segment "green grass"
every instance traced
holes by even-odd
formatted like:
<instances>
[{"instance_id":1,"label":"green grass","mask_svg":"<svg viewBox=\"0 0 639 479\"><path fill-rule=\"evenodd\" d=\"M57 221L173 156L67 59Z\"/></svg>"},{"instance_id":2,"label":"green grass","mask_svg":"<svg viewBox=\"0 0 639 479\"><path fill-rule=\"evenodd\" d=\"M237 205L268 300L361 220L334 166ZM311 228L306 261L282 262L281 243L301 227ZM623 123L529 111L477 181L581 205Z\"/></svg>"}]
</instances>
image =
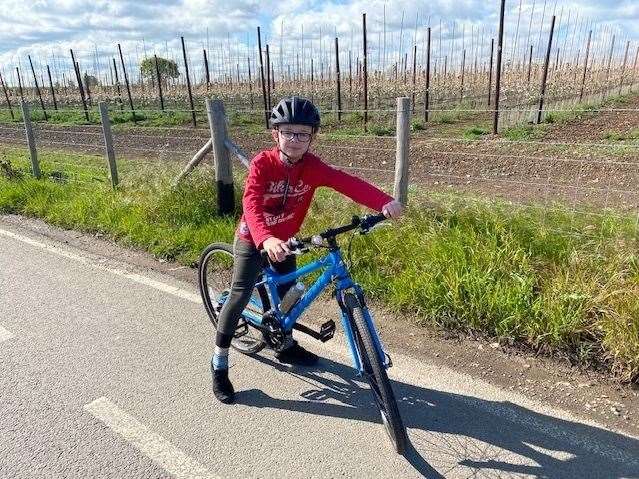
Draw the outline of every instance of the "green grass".
<instances>
[{"instance_id":1,"label":"green grass","mask_svg":"<svg viewBox=\"0 0 639 479\"><path fill-rule=\"evenodd\" d=\"M562 125L572 122L579 121L597 114L600 108L612 108L622 106L628 103L636 94L630 93L625 95L608 97L602 102L598 104L589 103L579 104L572 107L561 111L549 111L544 113L542 122L539 124L520 124L500 131L500 135L505 138L511 140L533 140L542 138L551 129L553 125ZM614 141L632 140L636 139L639 134L639 129L632 129L627 138L620 134L610 133L610 137L605 138Z\"/></svg>"},{"instance_id":2,"label":"green grass","mask_svg":"<svg viewBox=\"0 0 639 479\"><path fill-rule=\"evenodd\" d=\"M463 131L462 137L466 139L472 139L470 140L478 139L482 137L490 134L490 132L487 128L476 126L471 127L467 128Z\"/></svg>"},{"instance_id":3,"label":"green grass","mask_svg":"<svg viewBox=\"0 0 639 479\"><path fill-rule=\"evenodd\" d=\"M109 111L111 123L117 127L137 126L162 127L181 126L191 124L192 116L190 112L174 111L142 111L136 110L134 123L134 114L129 110L122 110L112 106ZM88 121L82 109L76 109L48 110L46 123L66 126L100 124L100 117L96 107L90 107L87 111L89 117ZM8 110L0 110L0 123L22 123L22 112L14 109L14 118L12 119ZM31 112L32 122L45 122L44 113L41 109L34 108ZM196 121L201 125L207 125L206 113L196 111Z\"/></svg>"},{"instance_id":4,"label":"green grass","mask_svg":"<svg viewBox=\"0 0 639 479\"><path fill-rule=\"evenodd\" d=\"M634 128L629 131L621 133L619 132L605 132L603 136L604 139L617 142L622 141L635 141L639 140L639 128Z\"/></svg>"},{"instance_id":5,"label":"green grass","mask_svg":"<svg viewBox=\"0 0 639 479\"><path fill-rule=\"evenodd\" d=\"M416 325L429 325L463 331L477 331L508 343L523 344L544 352L569 354L582 364L599 363L607 365L618 378L627 380L639 378L639 264L636 219L606 212L575 213L563 208L521 207L485 201L466 196L428 196L437 206L436 210L419 207L419 191L415 191L405 219L392 227L375 229L374 234L355 238L352 251L354 276L371 295L393 310L413 318ZM0 211L35 216L62 227L105 234L113 240L150 251L157 256L192 266L205 245L213 241L231 241L237 218L216 217L216 201L209 170L196 170L179 189L169 187L174 169L143 168L132 162L120 160L122 184L115 192L110 187L102 158L53 152L42 152L42 169L47 177L56 172L56 180L35 180L29 176L27 153L21 149L5 149L0 168ZM302 229L306 234L345 222L359 208L335 193L320 190ZM81 173L87 184L73 180Z\"/></svg>"}]
</instances>

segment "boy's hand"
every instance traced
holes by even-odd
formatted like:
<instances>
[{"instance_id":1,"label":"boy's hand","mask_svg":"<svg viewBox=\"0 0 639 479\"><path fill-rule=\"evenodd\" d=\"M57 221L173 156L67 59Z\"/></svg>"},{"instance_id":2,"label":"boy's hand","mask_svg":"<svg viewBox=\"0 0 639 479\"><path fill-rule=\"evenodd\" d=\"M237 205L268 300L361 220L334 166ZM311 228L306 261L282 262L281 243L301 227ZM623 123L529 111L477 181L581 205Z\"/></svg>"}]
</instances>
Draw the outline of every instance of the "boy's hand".
<instances>
[{"instance_id":1,"label":"boy's hand","mask_svg":"<svg viewBox=\"0 0 639 479\"><path fill-rule=\"evenodd\" d=\"M387 218L391 218L395 219L403 214L404 208L402 204L398 200L393 200L382 207L382 212Z\"/></svg>"},{"instance_id":2,"label":"boy's hand","mask_svg":"<svg viewBox=\"0 0 639 479\"><path fill-rule=\"evenodd\" d=\"M271 261L278 262L284 261L284 260L288 254L292 254L290 250L285 242L275 237L270 237L263 242L263 249L267 252L269 257Z\"/></svg>"}]
</instances>

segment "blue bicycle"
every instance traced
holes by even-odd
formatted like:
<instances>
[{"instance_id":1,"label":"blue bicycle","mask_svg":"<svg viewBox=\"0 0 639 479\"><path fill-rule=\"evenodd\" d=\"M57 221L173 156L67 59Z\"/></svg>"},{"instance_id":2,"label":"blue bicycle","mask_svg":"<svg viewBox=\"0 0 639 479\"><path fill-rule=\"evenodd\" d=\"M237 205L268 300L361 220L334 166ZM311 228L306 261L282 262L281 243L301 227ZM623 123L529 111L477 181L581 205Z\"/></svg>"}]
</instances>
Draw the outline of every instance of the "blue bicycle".
<instances>
[{"instance_id":1,"label":"blue bicycle","mask_svg":"<svg viewBox=\"0 0 639 479\"><path fill-rule=\"evenodd\" d=\"M245 354L255 354L267 345L277 351L283 347L287 334L295 329L323 342L333 338L336 323L332 320L323 324L319 332L296 322L308 307L330 283L335 285L335 295L342 313L342 325L350 350L354 367L368 382L383 423L396 452L403 454L408 439L386 371L393 363L383 347L364 299L362 288L352 280L344 261L336 237L341 234L355 230L362 234L368 233L372 227L386 219L383 215L366 215L361 217L354 215L351 224L328 230L312 237L300 239L292 238L288 243L290 249L298 254L308 251L312 248L325 248L329 250L325 256L286 275L276 273L265 258L263 273L256 284L251 300L243 312L232 341L232 347ZM205 308L212 323L217 327L217 317L230 291L233 265L233 250L230 244L216 243L208 246L201 255L198 271L198 284ZM306 291L302 283L296 284L280 299L277 285L288 284L317 271L322 271L317 280Z\"/></svg>"}]
</instances>

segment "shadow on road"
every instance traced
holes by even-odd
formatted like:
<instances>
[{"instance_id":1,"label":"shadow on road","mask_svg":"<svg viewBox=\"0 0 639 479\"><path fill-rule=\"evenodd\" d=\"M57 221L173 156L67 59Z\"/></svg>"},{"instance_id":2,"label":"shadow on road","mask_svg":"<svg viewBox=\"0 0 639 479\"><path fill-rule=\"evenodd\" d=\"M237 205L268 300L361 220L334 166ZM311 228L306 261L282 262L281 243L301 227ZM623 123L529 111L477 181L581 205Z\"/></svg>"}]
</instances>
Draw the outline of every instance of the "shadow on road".
<instances>
[{"instance_id":1,"label":"shadow on road","mask_svg":"<svg viewBox=\"0 0 639 479\"><path fill-rule=\"evenodd\" d=\"M426 477L433 478L449 477L458 473L466 477L492 477L506 475L527 475L539 478L639 478L639 441L607 430L545 415L509 402L492 401L419 387L402 382L392 381L402 417L409 432L410 444L405 456L414 469ZM351 367L323 358L315 368L289 368L262 354L253 358L308 383L310 388L302 392L299 400L278 399L256 389L237 392L236 403L261 408L274 408L348 419L381 423L369 392L362 388L362 383ZM327 372L336 375L336 379L327 378Z\"/></svg>"}]
</instances>

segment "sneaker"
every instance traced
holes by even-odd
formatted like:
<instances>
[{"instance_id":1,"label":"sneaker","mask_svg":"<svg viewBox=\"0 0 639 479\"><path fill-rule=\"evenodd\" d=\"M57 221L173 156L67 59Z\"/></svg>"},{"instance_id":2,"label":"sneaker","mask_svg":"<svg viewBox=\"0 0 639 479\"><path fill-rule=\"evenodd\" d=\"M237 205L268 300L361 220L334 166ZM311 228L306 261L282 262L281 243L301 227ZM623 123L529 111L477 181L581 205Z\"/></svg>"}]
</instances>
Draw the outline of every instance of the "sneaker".
<instances>
[{"instance_id":1,"label":"sneaker","mask_svg":"<svg viewBox=\"0 0 639 479\"><path fill-rule=\"evenodd\" d=\"M315 365L318 361L318 356L302 347L294 340L293 344L287 348L275 354L275 357L279 362L289 364L304 366L310 366Z\"/></svg>"},{"instance_id":2,"label":"sneaker","mask_svg":"<svg viewBox=\"0 0 639 479\"><path fill-rule=\"evenodd\" d=\"M228 369L219 369L217 370L212 370L212 387L215 397L221 402L225 404L231 404L234 400L234 389L228 377Z\"/></svg>"}]
</instances>

